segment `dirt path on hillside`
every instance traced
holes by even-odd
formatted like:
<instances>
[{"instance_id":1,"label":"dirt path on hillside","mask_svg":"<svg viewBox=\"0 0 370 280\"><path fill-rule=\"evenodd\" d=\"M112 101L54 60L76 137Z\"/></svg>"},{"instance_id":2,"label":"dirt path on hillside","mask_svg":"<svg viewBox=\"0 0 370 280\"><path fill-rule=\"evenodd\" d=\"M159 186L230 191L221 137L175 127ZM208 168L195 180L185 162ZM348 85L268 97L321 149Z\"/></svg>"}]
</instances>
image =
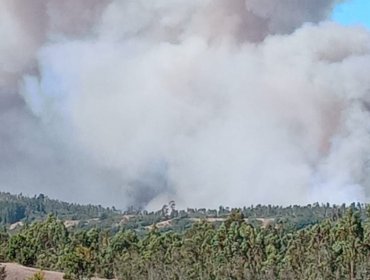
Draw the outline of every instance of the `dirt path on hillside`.
<instances>
[{"instance_id":1,"label":"dirt path on hillside","mask_svg":"<svg viewBox=\"0 0 370 280\"><path fill-rule=\"evenodd\" d=\"M26 280L31 277L37 272L41 270L33 268L23 266L15 263L4 263L1 265L4 265L6 270L7 275L6 280ZM64 274L60 272L48 271L43 271L43 272L45 276L45 280L63 280L63 276ZM92 280L103 280L105 279L96 278L92 278Z\"/></svg>"},{"instance_id":2,"label":"dirt path on hillside","mask_svg":"<svg viewBox=\"0 0 370 280\"><path fill-rule=\"evenodd\" d=\"M33 276L36 272L41 271L38 269L36 269L23 266L18 264L12 263L4 263L7 275L6 279L13 280L25 280ZM45 280L62 280L63 278L63 273L50 271L43 271L45 276Z\"/></svg>"}]
</instances>

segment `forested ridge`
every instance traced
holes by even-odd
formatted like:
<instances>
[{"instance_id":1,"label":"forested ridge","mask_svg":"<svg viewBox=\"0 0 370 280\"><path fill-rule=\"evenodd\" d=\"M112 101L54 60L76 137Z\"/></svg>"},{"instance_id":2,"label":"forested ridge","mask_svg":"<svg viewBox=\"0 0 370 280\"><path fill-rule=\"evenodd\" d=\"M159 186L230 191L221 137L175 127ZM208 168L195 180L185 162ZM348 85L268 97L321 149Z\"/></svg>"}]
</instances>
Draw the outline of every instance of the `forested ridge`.
<instances>
[{"instance_id":1,"label":"forested ridge","mask_svg":"<svg viewBox=\"0 0 370 280\"><path fill-rule=\"evenodd\" d=\"M26 224L16 232L8 232L5 226L1 233L0 257L3 262L15 262L28 266L65 272L68 279L84 279L94 276L119 279L287 279L370 279L370 208L360 204L334 206L317 204L305 206L278 207L257 205L258 206L230 209L222 206L217 210L195 209L177 210L172 202L156 212L149 212L130 208L119 215L131 221L110 227L97 225L90 228L79 227L67 228L63 220L50 212L45 219ZM173 221L172 226L159 228L155 222L151 227L134 227L133 223L139 223L152 216L159 218L155 221ZM261 223L260 217L269 218L268 223ZM211 220L211 216L221 218ZM181 227L181 221L186 221Z\"/></svg>"},{"instance_id":2,"label":"forested ridge","mask_svg":"<svg viewBox=\"0 0 370 280\"><path fill-rule=\"evenodd\" d=\"M16 195L4 192L0 192L0 224L4 225L6 224L10 224L21 221L27 222L31 222L35 220L45 218L48 214L52 214L61 219L88 219L111 215L120 212L115 209L106 208L99 205L82 205L74 203L69 203L49 198L43 194L39 194L38 196L30 197L20 194Z\"/></svg>"},{"instance_id":3,"label":"forested ridge","mask_svg":"<svg viewBox=\"0 0 370 280\"><path fill-rule=\"evenodd\" d=\"M145 231L150 225L157 224L161 229L161 231L172 230L179 232L189 228L194 222L200 219L209 218L225 219L234 211L240 211L249 222L254 225L260 225L263 218L276 223L284 222L288 226L298 229L315 224L326 219L337 219L346 211L346 205L312 204L304 206L293 205L286 207L270 205L257 205L239 208L232 208L225 206L220 206L216 209L197 208L177 209L174 201L169 202L156 211L148 211L137 207L131 206L126 209L119 210L114 207L109 208L98 205L83 205L74 203L70 203L52 199L43 194L31 197L20 194L16 195L4 192L0 192L0 225L8 227L12 224L22 222L20 223L25 224L44 219L51 214L60 220L66 221L75 228L91 228L96 227L108 229L119 230L122 226L126 229L132 229L136 231ZM365 205L357 203L349 206L352 208L356 208L363 218L365 214ZM167 222L166 227L161 227L160 222ZM219 224L221 222L214 221Z\"/></svg>"}]
</instances>

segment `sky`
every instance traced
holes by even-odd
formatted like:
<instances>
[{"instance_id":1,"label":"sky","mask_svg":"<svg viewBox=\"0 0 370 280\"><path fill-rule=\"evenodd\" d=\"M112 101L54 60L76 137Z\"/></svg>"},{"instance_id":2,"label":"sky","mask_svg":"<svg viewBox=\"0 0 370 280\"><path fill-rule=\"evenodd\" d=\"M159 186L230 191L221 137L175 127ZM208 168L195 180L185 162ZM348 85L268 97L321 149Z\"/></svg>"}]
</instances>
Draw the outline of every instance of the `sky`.
<instances>
[{"instance_id":1,"label":"sky","mask_svg":"<svg viewBox=\"0 0 370 280\"><path fill-rule=\"evenodd\" d=\"M370 29L370 0L353 0L351 1L346 1L338 6L334 11L333 15L333 19L346 25L357 24L363 25Z\"/></svg>"}]
</instances>

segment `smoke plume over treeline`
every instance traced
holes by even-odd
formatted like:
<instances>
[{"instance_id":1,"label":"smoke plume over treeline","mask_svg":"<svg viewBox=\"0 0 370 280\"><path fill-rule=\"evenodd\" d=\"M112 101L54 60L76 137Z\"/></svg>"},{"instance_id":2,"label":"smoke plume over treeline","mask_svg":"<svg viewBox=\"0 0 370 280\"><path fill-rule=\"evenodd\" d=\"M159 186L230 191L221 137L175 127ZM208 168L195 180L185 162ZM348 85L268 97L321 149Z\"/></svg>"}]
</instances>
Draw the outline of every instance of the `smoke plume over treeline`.
<instances>
[{"instance_id":1,"label":"smoke plume over treeline","mask_svg":"<svg viewBox=\"0 0 370 280\"><path fill-rule=\"evenodd\" d=\"M370 31L360 27L346 27L327 20L337 0L124 0L1 0L0 7L0 187L8 191L30 193L41 192L63 199L126 206L132 204L153 206L174 198L180 205L193 206L241 205L261 203L288 204L293 203L366 201L370 186Z\"/></svg>"}]
</instances>

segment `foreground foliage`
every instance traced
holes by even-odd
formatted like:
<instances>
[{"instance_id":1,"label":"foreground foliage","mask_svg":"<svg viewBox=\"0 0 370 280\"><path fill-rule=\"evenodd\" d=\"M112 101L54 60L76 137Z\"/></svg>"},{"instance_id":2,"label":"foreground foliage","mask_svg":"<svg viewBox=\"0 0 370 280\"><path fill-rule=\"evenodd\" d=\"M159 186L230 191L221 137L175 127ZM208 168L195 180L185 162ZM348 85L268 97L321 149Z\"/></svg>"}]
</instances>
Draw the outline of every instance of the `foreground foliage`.
<instances>
[{"instance_id":1,"label":"foreground foliage","mask_svg":"<svg viewBox=\"0 0 370 280\"><path fill-rule=\"evenodd\" d=\"M333 216L315 224L299 229L293 227L283 221L261 227L249 224L241 211L233 211L220 226L204 221L194 223L192 227L181 232L160 232L155 226L145 234L123 229L115 233L97 228L88 230L68 231L62 222L51 214L46 220L29 225L10 237L5 231L1 235L1 244L0 248L4 261L15 261L21 264L40 268L64 271L67 279L82 279L96 275L107 278L130 279L282 279L370 279L370 221L366 218L362 219L359 210L353 205L337 216Z\"/></svg>"}]
</instances>

